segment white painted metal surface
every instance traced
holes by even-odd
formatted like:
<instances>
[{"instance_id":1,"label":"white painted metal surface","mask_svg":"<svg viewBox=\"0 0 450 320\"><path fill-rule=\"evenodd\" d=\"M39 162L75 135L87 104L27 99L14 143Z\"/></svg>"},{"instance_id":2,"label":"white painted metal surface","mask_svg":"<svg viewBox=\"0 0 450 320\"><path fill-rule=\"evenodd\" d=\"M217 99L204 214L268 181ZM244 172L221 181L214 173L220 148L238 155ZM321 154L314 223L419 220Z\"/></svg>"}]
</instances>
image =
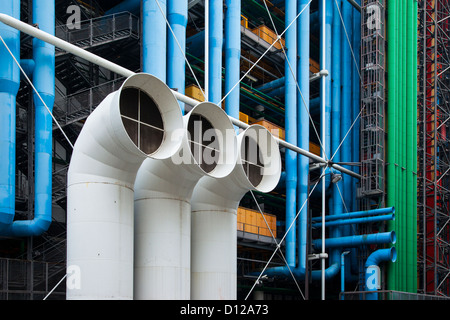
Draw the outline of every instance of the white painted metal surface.
<instances>
[{"instance_id":1,"label":"white painted metal surface","mask_svg":"<svg viewBox=\"0 0 450 320\"><path fill-rule=\"evenodd\" d=\"M68 174L67 207L67 270L79 270L77 285L73 286L71 275L68 276L67 289L67 299L133 299L133 231L134 183L136 174L141 164L147 157L168 158L181 147L181 139L174 139L172 133L182 126L182 115L177 101L168 87L158 79L148 74L135 74L127 79L119 90L108 95L88 118L75 144ZM126 88L138 88L153 98L161 112L165 130L165 136L159 148L152 154L144 154L131 139L124 127L119 103L121 95Z\"/></svg>"},{"instance_id":2,"label":"white painted metal surface","mask_svg":"<svg viewBox=\"0 0 450 320\"><path fill-rule=\"evenodd\" d=\"M238 135L238 161L236 167L229 176L219 179L208 177L201 178L194 190L191 202L192 208L192 236L191 255L192 259L191 300L236 300L237 269L237 211L241 198L250 190L256 190L262 192L269 192L275 188L281 175L281 159L278 145L273 137L267 129L259 125L253 125ZM243 142L247 136L255 140L259 147L263 165L262 179L256 186L250 181L244 169L243 162L244 157Z\"/></svg>"},{"instance_id":3,"label":"white painted metal surface","mask_svg":"<svg viewBox=\"0 0 450 320\"><path fill-rule=\"evenodd\" d=\"M225 112L214 104L205 101L193 108L190 113L184 116L183 146L178 155L163 161L157 161L150 159L145 160L138 172L135 184L135 228L134 287L134 299L170 299L181 300L190 299L191 237L191 208L190 201L193 189L198 181L202 176L223 177L228 175L234 168L237 156L237 141L235 131L231 122ZM217 146L223 156L223 161L219 161L215 169L207 173L200 166L193 158L187 132L188 123L193 115L200 115L209 121L220 137Z\"/></svg>"}]
</instances>

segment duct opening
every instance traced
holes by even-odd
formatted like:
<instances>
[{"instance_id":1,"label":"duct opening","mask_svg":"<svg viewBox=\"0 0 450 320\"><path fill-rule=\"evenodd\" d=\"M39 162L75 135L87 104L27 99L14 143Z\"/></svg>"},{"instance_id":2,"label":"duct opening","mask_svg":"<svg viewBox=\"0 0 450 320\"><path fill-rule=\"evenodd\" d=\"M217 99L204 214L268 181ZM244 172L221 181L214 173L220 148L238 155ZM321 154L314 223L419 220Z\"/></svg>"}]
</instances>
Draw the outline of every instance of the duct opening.
<instances>
[{"instance_id":1,"label":"duct opening","mask_svg":"<svg viewBox=\"0 0 450 320\"><path fill-rule=\"evenodd\" d=\"M247 177L251 183L255 188L260 184L263 178L263 169L262 156L260 148L257 142L252 138L246 135L243 142L241 145L241 157L242 163L245 173Z\"/></svg>"},{"instance_id":2,"label":"duct opening","mask_svg":"<svg viewBox=\"0 0 450 320\"><path fill-rule=\"evenodd\" d=\"M134 87L127 87L121 91L119 104L122 122L127 133L135 145L144 153L148 155L152 154L157 151L163 142L164 138L164 126L160 111L155 101L144 91Z\"/></svg>"},{"instance_id":3,"label":"duct opening","mask_svg":"<svg viewBox=\"0 0 450 320\"><path fill-rule=\"evenodd\" d=\"M190 116L188 123L188 128L190 151L196 162L204 172L209 173L213 171L218 164L220 152L220 150L217 133L210 121L206 117L195 113Z\"/></svg>"}]
</instances>

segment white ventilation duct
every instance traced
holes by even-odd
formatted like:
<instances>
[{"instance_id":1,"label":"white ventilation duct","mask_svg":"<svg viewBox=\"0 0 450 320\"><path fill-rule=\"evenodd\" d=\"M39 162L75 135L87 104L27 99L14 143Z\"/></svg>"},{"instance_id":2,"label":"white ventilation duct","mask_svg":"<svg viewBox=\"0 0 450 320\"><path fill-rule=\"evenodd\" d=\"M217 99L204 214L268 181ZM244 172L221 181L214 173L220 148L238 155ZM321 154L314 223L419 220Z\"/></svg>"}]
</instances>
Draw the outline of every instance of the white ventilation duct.
<instances>
[{"instance_id":1,"label":"white ventilation duct","mask_svg":"<svg viewBox=\"0 0 450 320\"><path fill-rule=\"evenodd\" d=\"M158 79L148 74L139 73L129 77L118 91L109 94L88 118L75 144L68 174L67 205L67 299L133 299L133 272L134 184L137 171L146 158L163 159L169 158L179 150L182 140L176 133L183 125L183 119L178 102L169 88Z\"/></svg>"},{"instance_id":2,"label":"white ventilation duct","mask_svg":"<svg viewBox=\"0 0 450 320\"><path fill-rule=\"evenodd\" d=\"M144 161L137 175L135 185L135 210L134 299L173 299L179 300L190 299L191 206L190 202L193 190L200 178L204 176L219 178L227 176L235 166L238 152L236 135L233 125L224 111L215 104L206 102L196 105L184 118L184 129L181 133L183 143L179 153L170 159L159 161L148 159Z\"/></svg>"},{"instance_id":3,"label":"white ventilation duct","mask_svg":"<svg viewBox=\"0 0 450 320\"><path fill-rule=\"evenodd\" d=\"M262 192L269 192L275 188L281 175L281 159L278 145L269 131L260 125L253 125L238 135L238 161L232 173L226 177L219 179L204 176L195 187L191 201L192 210L191 265L191 300L236 300L237 268L237 212L240 200L250 190L256 190Z\"/></svg>"}]
</instances>

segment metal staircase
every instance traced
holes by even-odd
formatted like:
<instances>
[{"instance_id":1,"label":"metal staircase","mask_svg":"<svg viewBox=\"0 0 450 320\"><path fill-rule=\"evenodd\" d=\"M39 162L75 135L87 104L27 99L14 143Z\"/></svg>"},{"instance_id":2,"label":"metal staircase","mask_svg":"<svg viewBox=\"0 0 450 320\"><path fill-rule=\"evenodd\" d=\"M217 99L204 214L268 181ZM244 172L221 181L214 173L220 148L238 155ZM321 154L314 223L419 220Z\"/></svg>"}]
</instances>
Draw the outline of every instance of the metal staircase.
<instances>
[{"instance_id":1,"label":"metal staircase","mask_svg":"<svg viewBox=\"0 0 450 320\"><path fill-rule=\"evenodd\" d=\"M53 221L48 231L33 240L25 240L28 246L23 255L0 258L0 299L41 299L65 276L66 264L66 228L64 218L60 221L53 216ZM56 49L55 70L58 92L53 109L53 114L73 144L81 129L81 124L108 94L118 89L124 80L123 78L116 79L114 74L104 74L101 69L83 60ZM134 48L139 48L139 19L128 12L99 17L92 17L96 12L83 10L83 16L92 18L81 22L81 29L70 30L60 22L55 31L56 36L82 48L92 51L119 64L121 58L133 64L137 62L123 55L119 56L117 48L131 48L130 53L135 54ZM23 80L17 98L17 177L16 204L18 218L26 218L33 209L33 198L34 172L33 163L34 141L32 91L29 85ZM52 175L52 204L61 207L65 212L68 164L72 150L57 126L53 125L53 138L65 151L66 159L58 158L56 151ZM64 281L52 295L52 299L65 299ZM25 45L24 57L31 55L31 47ZM74 1L59 1L65 7Z\"/></svg>"},{"instance_id":2,"label":"metal staircase","mask_svg":"<svg viewBox=\"0 0 450 320\"><path fill-rule=\"evenodd\" d=\"M139 39L139 18L128 12L119 13L81 21L79 29L69 29L66 24L57 26L55 30L55 35L60 38L83 49L90 49L94 47L104 45L112 42L130 38L135 39ZM58 56L66 54L63 50L56 48L56 52L55 55Z\"/></svg>"}]
</instances>

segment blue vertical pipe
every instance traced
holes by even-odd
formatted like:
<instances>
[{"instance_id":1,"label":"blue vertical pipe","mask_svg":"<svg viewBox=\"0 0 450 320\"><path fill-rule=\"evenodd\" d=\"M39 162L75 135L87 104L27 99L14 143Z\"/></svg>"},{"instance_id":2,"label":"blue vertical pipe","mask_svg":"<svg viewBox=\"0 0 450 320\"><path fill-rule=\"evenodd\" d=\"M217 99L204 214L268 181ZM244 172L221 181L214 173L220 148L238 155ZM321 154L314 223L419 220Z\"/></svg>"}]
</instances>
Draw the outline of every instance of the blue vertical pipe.
<instances>
[{"instance_id":1,"label":"blue vertical pipe","mask_svg":"<svg viewBox=\"0 0 450 320\"><path fill-rule=\"evenodd\" d=\"M298 17L297 28L297 46L298 52L297 77L301 93L297 92L297 145L301 148L309 151L310 129L309 109L310 109L310 18L310 7L307 0L297 0L298 12L305 11ZM309 158L302 156L297 156L298 175L297 188L297 210L303 209L299 213L297 239L298 250L298 268L297 272L304 274L306 267L307 226L308 209L308 205L301 206L308 200L309 186L308 187L309 178Z\"/></svg>"},{"instance_id":2,"label":"blue vertical pipe","mask_svg":"<svg viewBox=\"0 0 450 320\"><path fill-rule=\"evenodd\" d=\"M331 155L334 155L333 162L340 162L341 158L341 150L339 146L341 141L341 118L342 114L341 105L341 55L342 29L339 11L335 1L333 1L333 9L332 50L333 54L332 59L332 70L331 74L332 78L332 96L331 125ZM342 214L343 210L343 204L338 187L342 190L342 180L332 185L332 196L330 200L330 206L334 209L329 213L336 215ZM340 252L337 250L332 250L330 257L330 264L340 264ZM336 238L341 237L341 227L331 228L330 233L331 237ZM339 0L337 4L341 4Z\"/></svg>"},{"instance_id":3,"label":"blue vertical pipe","mask_svg":"<svg viewBox=\"0 0 450 320\"><path fill-rule=\"evenodd\" d=\"M341 119L341 135L340 140L343 141L341 148L341 162L352 162L353 133L349 132L352 122L352 66L353 64L350 45L353 34L352 29L352 5L346 0L341 0L342 6L342 13L343 21L347 34L342 36L341 65L343 66L342 71ZM351 211L352 201L352 188L353 178L348 175L342 175L341 194L347 210ZM356 228L354 226L347 225L342 228L343 235L347 236L352 235L352 228ZM356 251L354 248L350 256L356 263ZM347 274L346 278L351 279L351 268L346 269ZM349 166L343 166L350 169L352 169Z\"/></svg>"},{"instance_id":4,"label":"blue vertical pipe","mask_svg":"<svg viewBox=\"0 0 450 320\"><path fill-rule=\"evenodd\" d=\"M241 21L241 0L225 0L226 7L225 22L225 91L226 93L230 92L225 101L225 110L227 114L239 120L240 89L238 84L233 90L234 86L239 83L240 77L240 66L241 44Z\"/></svg>"},{"instance_id":5,"label":"blue vertical pipe","mask_svg":"<svg viewBox=\"0 0 450 320\"><path fill-rule=\"evenodd\" d=\"M352 122L356 120L353 126L352 133L352 162L356 163L360 161L359 153L360 149L359 139L360 135L359 115L360 109L360 81L359 77L360 63L360 50L361 28L361 15L359 11L353 8L352 15L352 39L351 37L353 51L356 62L352 61L352 106L351 110L352 116ZM352 178L351 191L351 201L352 205L350 210L355 211L359 210L357 196L357 180ZM351 270L354 274L358 274L357 249L352 249L350 257L352 261L351 266ZM359 173L359 166L353 166L352 169L353 172ZM360 5L360 0L355 1Z\"/></svg>"},{"instance_id":6,"label":"blue vertical pipe","mask_svg":"<svg viewBox=\"0 0 450 320\"><path fill-rule=\"evenodd\" d=\"M360 110L360 81L359 77L360 63L361 30L361 15L359 11L353 9L353 30L352 45L356 63L352 63L352 117L353 121L357 119L352 130L352 162L360 162L359 154L360 144L359 145L360 135L360 122L358 117ZM353 179L352 189L353 201L352 211L357 211L359 208L356 199L357 187L357 183L356 179ZM352 172L359 173L359 166L352 166ZM360 5L360 0L355 1Z\"/></svg>"},{"instance_id":7,"label":"blue vertical pipe","mask_svg":"<svg viewBox=\"0 0 450 320\"><path fill-rule=\"evenodd\" d=\"M330 159L339 145L340 131L340 83L340 72L341 33L340 16L334 1L326 1L326 27L327 39L332 39L332 47L327 48L331 42L327 41L327 47L325 51L328 55L325 60L331 65L327 66L327 70L331 70L331 79L326 79L326 92L332 92L326 96L331 96L331 129L326 131L332 134L326 136L327 144L330 148L327 154ZM330 279L336 276L340 270L340 248L333 248L330 253L329 258L329 265L325 272L325 279ZM342 214L342 202L337 187L334 183L332 186L332 195L329 202L330 210L334 214ZM339 239L341 234L339 228L331 228L330 233L331 237ZM314 270L311 274L312 280L317 280L321 279L321 270ZM332 161L338 162L340 158L339 152L337 152ZM324 9L321 4L319 8L322 11ZM330 103L327 98L326 106ZM326 125L328 129L328 123L320 125ZM329 36L332 30L332 37ZM325 108L327 113L328 107ZM329 85L328 81L332 82Z\"/></svg>"},{"instance_id":8,"label":"blue vertical pipe","mask_svg":"<svg viewBox=\"0 0 450 320\"><path fill-rule=\"evenodd\" d=\"M331 72L332 67L332 35L331 37L333 18L333 1L326 1L325 7L324 9L322 1L319 1L319 16L322 17L323 10L325 10L325 35L326 37L324 50L320 50L321 67ZM331 147L330 143L331 137L331 93L331 83L332 83L330 75L325 78L325 80L320 84L322 93L322 87L324 84L326 95L320 97L321 101L325 100L325 123L323 123L322 115L320 118L321 120L321 128L325 127L325 137L322 137L325 143L325 147L323 151L329 160L331 156ZM326 173L325 180L325 186L327 189L330 184L330 175ZM321 62L325 60L325 65Z\"/></svg>"},{"instance_id":9,"label":"blue vertical pipe","mask_svg":"<svg viewBox=\"0 0 450 320\"><path fill-rule=\"evenodd\" d=\"M347 41L347 37L345 35L341 37L342 43L342 48L341 65L343 66L341 79L342 79L341 112L341 132L340 141L343 141L341 148L341 162L352 162L352 135L349 131L351 127L352 121L352 68L353 62L350 48L351 42ZM349 39L352 39L352 5L346 0L342 1L342 14L345 27ZM343 187L341 191L347 209L351 212L351 200L352 196L350 192L352 183L352 177L348 175L342 175ZM349 236L350 229L346 227L345 234ZM343 166L350 169L348 166Z\"/></svg>"},{"instance_id":10,"label":"blue vertical pipe","mask_svg":"<svg viewBox=\"0 0 450 320\"><path fill-rule=\"evenodd\" d=\"M167 15L169 23L174 35L169 31L167 37L168 38L167 47L168 54L167 55L167 84L170 88L174 89L183 94L185 93L185 60L184 56L186 48L186 32L188 8L187 0L168 0ZM184 103L179 101L180 107L184 115Z\"/></svg>"},{"instance_id":11,"label":"blue vertical pipe","mask_svg":"<svg viewBox=\"0 0 450 320\"><path fill-rule=\"evenodd\" d=\"M16 127L16 97L20 84L20 71L4 45L0 42L0 150L1 154L0 161L0 232L12 223L15 213L15 161L16 139L15 131ZM17 60L20 60L20 32L0 22L0 34L7 45ZM20 0L0 1L0 12L6 14L20 20Z\"/></svg>"},{"instance_id":12,"label":"blue vertical pipe","mask_svg":"<svg viewBox=\"0 0 450 320\"><path fill-rule=\"evenodd\" d=\"M208 98L210 102L217 104L221 101L222 97L222 57L223 35L223 0L210 0L209 5L209 75Z\"/></svg>"},{"instance_id":13,"label":"blue vertical pipe","mask_svg":"<svg viewBox=\"0 0 450 320\"><path fill-rule=\"evenodd\" d=\"M165 83L166 81L166 40L167 36L166 23L164 16L167 16L167 9L166 0L158 0L160 6L164 14L162 14L160 9L155 0L143 0L142 5L142 18L143 22L142 39L142 51L143 57L142 66L143 72L151 74L155 76Z\"/></svg>"},{"instance_id":14,"label":"blue vertical pipe","mask_svg":"<svg viewBox=\"0 0 450 320\"><path fill-rule=\"evenodd\" d=\"M293 144L297 144L297 96L296 77L291 73L291 67L294 73L297 71L297 35L296 17L297 9L297 0L286 0L285 5L285 23L286 27L291 25L285 33L285 37L287 52L287 58L285 62L285 131L286 141ZM297 212L296 201L297 177L297 154L290 150L286 150L285 156L286 176L286 228L293 224L286 238L286 259L289 266L295 267L296 259L296 223L293 223Z\"/></svg>"},{"instance_id":15,"label":"blue vertical pipe","mask_svg":"<svg viewBox=\"0 0 450 320\"><path fill-rule=\"evenodd\" d=\"M350 251L345 251L341 253L341 291L342 293L345 292L345 254L346 256L349 252ZM344 300L344 296L343 297L342 295L341 300Z\"/></svg>"},{"instance_id":16,"label":"blue vertical pipe","mask_svg":"<svg viewBox=\"0 0 450 320\"><path fill-rule=\"evenodd\" d=\"M33 95L33 100L35 107L35 187L34 218L31 220L24 220L14 221L11 230L12 235L17 236L36 236L40 235L47 230L51 223L52 219L52 118L50 112L52 112L55 98L55 47L34 37L33 42L33 59L35 62L35 66L33 74L33 83L41 98L35 93ZM55 2L51 0L33 1L33 2L33 24L38 25L39 29L54 36L55 28ZM41 97L49 109L49 111L42 102Z\"/></svg>"}]
</instances>

